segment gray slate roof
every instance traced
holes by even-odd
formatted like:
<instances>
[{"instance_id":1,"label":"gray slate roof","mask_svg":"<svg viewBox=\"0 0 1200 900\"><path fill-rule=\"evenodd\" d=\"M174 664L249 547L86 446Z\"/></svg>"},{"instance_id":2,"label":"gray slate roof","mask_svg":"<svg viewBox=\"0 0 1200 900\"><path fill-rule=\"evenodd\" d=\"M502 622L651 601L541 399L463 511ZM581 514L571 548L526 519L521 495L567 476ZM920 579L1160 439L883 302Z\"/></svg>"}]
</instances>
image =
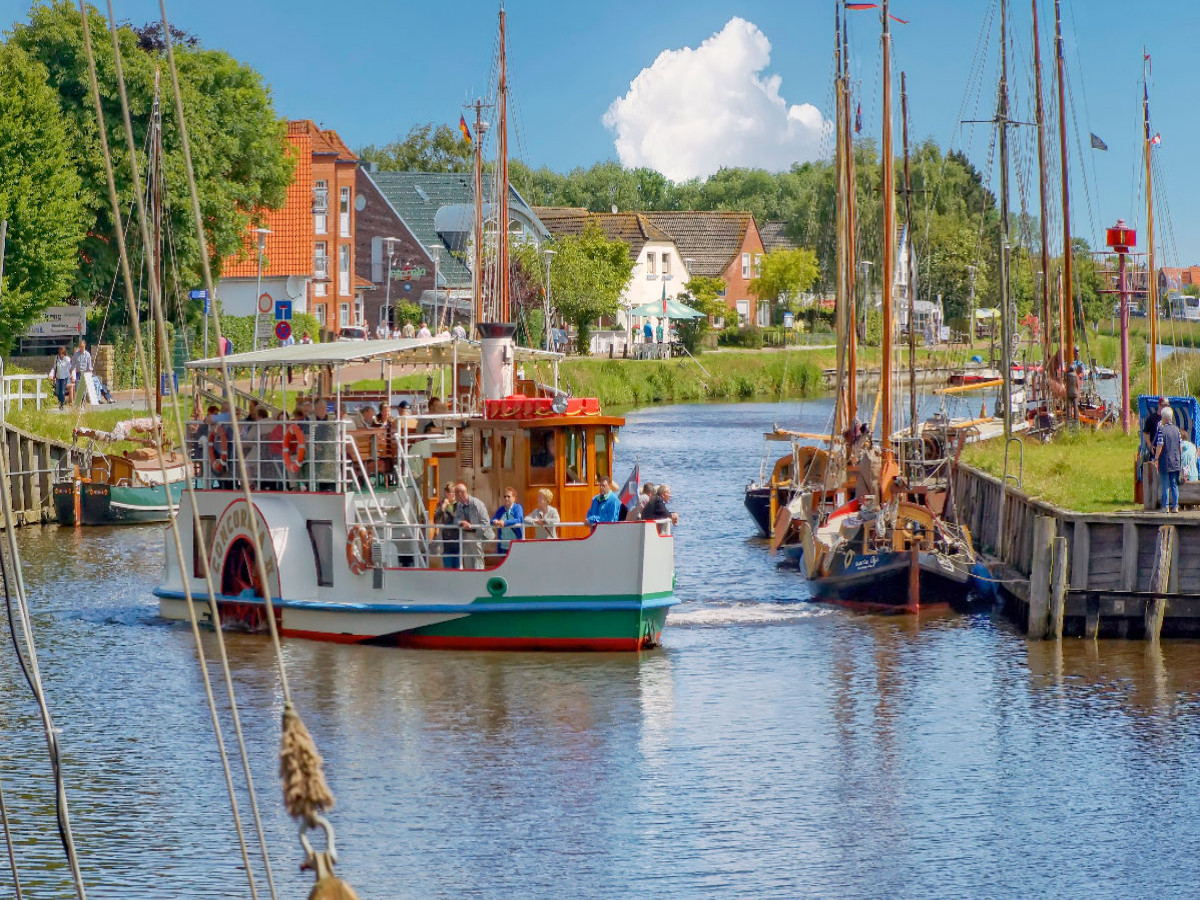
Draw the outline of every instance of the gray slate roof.
<instances>
[{"instance_id":1,"label":"gray slate roof","mask_svg":"<svg viewBox=\"0 0 1200 900\"><path fill-rule=\"evenodd\" d=\"M388 172L367 173L420 242L426 247L439 245L444 248L440 261L441 285L452 288L470 286L471 273L464 254L455 254L434 226L439 209L457 206L474 206L473 177L471 173ZM526 216L534 223L543 238L549 234L532 209L510 183L509 188L509 206ZM492 191L492 179L490 173L483 173L483 188L485 204Z\"/></svg>"}]
</instances>

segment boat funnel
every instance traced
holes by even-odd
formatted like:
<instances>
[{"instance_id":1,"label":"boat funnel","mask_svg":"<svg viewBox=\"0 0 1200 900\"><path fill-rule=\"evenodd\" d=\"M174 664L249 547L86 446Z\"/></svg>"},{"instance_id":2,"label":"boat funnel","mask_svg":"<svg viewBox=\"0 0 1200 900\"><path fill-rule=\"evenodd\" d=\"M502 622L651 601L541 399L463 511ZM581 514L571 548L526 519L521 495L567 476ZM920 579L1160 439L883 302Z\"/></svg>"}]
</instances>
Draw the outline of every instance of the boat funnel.
<instances>
[{"instance_id":1,"label":"boat funnel","mask_svg":"<svg viewBox=\"0 0 1200 900\"><path fill-rule=\"evenodd\" d=\"M509 323L477 323L477 328L481 342L481 391L483 400L498 400L511 395L514 389L514 344L513 337L516 325Z\"/></svg>"}]
</instances>

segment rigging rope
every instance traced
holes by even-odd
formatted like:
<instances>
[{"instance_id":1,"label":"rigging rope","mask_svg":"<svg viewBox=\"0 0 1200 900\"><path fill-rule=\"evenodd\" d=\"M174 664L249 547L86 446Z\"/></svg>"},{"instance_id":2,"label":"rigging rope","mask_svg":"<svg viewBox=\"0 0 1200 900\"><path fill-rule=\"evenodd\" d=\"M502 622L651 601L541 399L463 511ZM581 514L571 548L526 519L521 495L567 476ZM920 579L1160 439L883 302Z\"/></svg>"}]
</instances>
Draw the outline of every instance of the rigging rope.
<instances>
[{"instance_id":1,"label":"rigging rope","mask_svg":"<svg viewBox=\"0 0 1200 900\"><path fill-rule=\"evenodd\" d=\"M193 635L198 651L205 690L234 817L235 826L252 896L256 898L257 894L233 784L213 694L186 577L184 581L189 610L192 614ZM119 215L115 176L104 120L85 0L80 0L80 5L84 42L106 176L110 203L115 215ZM130 312L137 361L143 376L143 389L150 404L150 394L148 364L140 328L137 299L132 287L132 277L124 234L118 230L118 246L120 270L125 283L127 305ZM128 124L128 108L115 21L110 1L109 12L113 33L116 73L122 101L123 117ZM145 214L142 208L136 157L131 149L130 157L140 226L145 239ZM169 485L161 439L155 445L165 485ZM173 510L170 516L171 528L177 548L181 546L177 517ZM128 125L126 135L132 149L132 127ZM177 549L181 567L183 563L182 551Z\"/></svg>"}]
</instances>

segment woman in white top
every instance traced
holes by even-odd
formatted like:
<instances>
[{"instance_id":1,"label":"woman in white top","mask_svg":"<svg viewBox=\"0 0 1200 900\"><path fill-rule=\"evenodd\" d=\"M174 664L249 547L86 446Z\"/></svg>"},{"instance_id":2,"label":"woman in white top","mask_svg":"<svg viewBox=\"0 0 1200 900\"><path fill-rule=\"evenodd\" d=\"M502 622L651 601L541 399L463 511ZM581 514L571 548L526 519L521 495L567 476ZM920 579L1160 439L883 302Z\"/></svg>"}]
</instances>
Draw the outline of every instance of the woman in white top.
<instances>
[{"instance_id":1,"label":"woman in white top","mask_svg":"<svg viewBox=\"0 0 1200 900\"><path fill-rule=\"evenodd\" d=\"M560 513L549 503L553 498L553 492L545 487L538 491L537 508L525 516L526 523L534 525L534 539L556 539L557 535L556 531L560 520Z\"/></svg>"}]
</instances>

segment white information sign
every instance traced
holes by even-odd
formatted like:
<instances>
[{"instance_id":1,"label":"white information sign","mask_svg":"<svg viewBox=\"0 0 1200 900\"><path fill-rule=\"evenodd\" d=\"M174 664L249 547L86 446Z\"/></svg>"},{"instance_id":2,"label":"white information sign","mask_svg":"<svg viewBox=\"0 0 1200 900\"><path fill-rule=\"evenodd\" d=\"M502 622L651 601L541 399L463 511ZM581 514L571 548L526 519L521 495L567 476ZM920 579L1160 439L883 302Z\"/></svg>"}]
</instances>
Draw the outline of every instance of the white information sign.
<instances>
[{"instance_id":1,"label":"white information sign","mask_svg":"<svg viewBox=\"0 0 1200 900\"><path fill-rule=\"evenodd\" d=\"M260 341L273 339L275 335L275 320L265 317L256 317L256 336Z\"/></svg>"},{"instance_id":2,"label":"white information sign","mask_svg":"<svg viewBox=\"0 0 1200 900\"><path fill-rule=\"evenodd\" d=\"M53 306L46 309L41 320L31 325L25 337L34 338L67 338L84 336L86 326L86 308L82 306Z\"/></svg>"}]
</instances>

